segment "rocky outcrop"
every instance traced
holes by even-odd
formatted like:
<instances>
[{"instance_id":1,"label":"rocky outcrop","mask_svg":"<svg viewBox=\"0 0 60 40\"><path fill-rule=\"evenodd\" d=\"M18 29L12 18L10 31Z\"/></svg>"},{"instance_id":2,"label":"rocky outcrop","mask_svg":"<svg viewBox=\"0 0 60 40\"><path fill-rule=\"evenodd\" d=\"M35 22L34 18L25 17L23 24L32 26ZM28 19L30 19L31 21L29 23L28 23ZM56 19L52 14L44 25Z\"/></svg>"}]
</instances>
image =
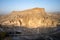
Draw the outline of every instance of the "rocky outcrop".
<instances>
[{"instance_id":1,"label":"rocky outcrop","mask_svg":"<svg viewBox=\"0 0 60 40\"><path fill-rule=\"evenodd\" d=\"M7 26L11 25L12 27L15 26L20 26L18 27L23 26L28 28L32 28L43 27L56 27L57 23L57 21L45 13L45 12L44 8L35 8L31 9L22 11L14 11L10 14L9 15L9 16L4 19L1 19L0 24L5 25L9 25Z\"/></svg>"}]
</instances>

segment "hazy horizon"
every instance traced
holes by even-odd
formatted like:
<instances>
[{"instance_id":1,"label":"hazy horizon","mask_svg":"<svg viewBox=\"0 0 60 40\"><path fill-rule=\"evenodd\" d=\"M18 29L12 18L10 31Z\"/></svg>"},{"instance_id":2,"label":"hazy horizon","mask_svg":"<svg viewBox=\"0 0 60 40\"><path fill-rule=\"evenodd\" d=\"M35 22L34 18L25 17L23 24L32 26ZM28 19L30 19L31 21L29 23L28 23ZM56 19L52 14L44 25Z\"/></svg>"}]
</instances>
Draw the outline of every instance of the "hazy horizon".
<instances>
[{"instance_id":1,"label":"hazy horizon","mask_svg":"<svg viewBox=\"0 0 60 40\"><path fill-rule=\"evenodd\" d=\"M28 9L37 7L40 8L45 8L45 11L48 12L60 12L60 0L0 0L0 13L2 13L14 11L20 11Z\"/></svg>"}]
</instances>

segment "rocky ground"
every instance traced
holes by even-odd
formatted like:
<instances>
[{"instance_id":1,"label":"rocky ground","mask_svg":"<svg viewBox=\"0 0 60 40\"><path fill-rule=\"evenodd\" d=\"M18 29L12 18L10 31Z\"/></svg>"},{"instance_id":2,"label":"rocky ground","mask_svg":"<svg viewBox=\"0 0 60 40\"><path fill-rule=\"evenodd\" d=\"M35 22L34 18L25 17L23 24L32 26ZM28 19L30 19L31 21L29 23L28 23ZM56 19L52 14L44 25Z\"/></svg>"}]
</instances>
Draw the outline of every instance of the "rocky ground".
<instances>
[{"instance_id":1,"label":"rocky ground","mask_svg":"<svg viewBox=\"0 0 60 40\"><path fill-rule=\"evenodd\" d=\"M0 29L2 29L2 32L0 32L1 33L3 32L3 34L0 34L1 36L0 37L4 34L5 35L5 37L3 37L4 39L10 39L10 40L60 40L60 25L59 28L36 28L36 29L34 28L35 29L23 28L23 27L20 27L18 28L18 27L16 27L15 28L13 27L13 28L5 27L5 28L3 28L2 27ZM1 31L1 30L0 31Z\"/></svg>"}]
</instances>

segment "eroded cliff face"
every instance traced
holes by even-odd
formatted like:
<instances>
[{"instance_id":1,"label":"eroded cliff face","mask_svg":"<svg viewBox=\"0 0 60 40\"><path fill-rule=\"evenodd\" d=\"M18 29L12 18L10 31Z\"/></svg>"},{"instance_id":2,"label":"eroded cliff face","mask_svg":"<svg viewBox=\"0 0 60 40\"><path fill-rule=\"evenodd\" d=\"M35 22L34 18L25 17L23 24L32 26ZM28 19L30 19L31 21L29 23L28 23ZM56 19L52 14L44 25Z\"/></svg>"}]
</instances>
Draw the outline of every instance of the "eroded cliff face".
<instances>
[{"instance_id":1,"label":"eroded cliff face","mask_svg":"<svg viewBox=\"0 0 60 40\"><path fill-rule=\"evenodd\" d=\"M8 15L10 16L5 17L7 18L1 19L0 24L9 26L10 25L12 27L16 26L20 27L21 26L29 28L33 28L42 27L56 27L57 23L57 21L45 13L45 12L44 8L35 8L31 9L22 11L14 11L10 14Z\"/></svg>"}]
</instances>

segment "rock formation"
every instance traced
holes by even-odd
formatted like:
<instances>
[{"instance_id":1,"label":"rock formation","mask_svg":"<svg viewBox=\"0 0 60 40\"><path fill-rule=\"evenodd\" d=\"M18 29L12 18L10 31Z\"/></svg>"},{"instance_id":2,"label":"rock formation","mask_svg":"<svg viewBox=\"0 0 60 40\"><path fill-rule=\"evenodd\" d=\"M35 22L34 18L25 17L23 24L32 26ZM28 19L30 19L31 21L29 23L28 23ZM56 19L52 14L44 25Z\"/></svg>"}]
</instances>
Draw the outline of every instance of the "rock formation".
<instances>
[{"instance_id":1,"label":"rock formation","mask_svg":"<svg viewBox=\"0 0 60 40\"><path fill-rule=\"evenodd\" d=\"M44 27L56 27L57 23L57 21L48 15L46 13L44 8L32 8L34 9L30 9L22 11L14 11L10 14L9 15L2 18L0 18L0 23L1 25L5 25L9 26L9 25L13 27L14 26L19 26L20 27L21 26L31 28Z\"/></svg>"}]
</instances>

